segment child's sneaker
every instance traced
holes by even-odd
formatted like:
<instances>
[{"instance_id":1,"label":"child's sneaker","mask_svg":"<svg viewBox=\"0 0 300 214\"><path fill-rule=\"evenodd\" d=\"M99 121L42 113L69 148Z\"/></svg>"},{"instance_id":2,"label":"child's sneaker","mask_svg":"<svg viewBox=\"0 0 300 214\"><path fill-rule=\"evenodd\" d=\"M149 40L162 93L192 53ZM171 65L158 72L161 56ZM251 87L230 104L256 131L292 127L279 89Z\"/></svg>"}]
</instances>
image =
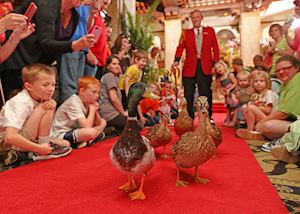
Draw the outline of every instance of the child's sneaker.
<instances>
[{"instance_id":1,"label":"child's sneaker","mask_svg":"<svg viewBox=\"0 0 300 214\"><path fill-rule=\"evenodd\" d=\"M108 136L112 134L116 129L115 127L111 126L110 127L106 127L103 131L105 134L105 136Z\"/></svg>"},{"instance_id":2,"label":"child's sneaker","mask_svg":"<svg viewBox=\"0 0 300 214\"><path fill-rule=\"evenodd\" d=\"M30 162L30 160L32 161L28 152L22 152L14 150L10 150L1 155L0 162L3 166L16 166L22 163L23 162Z\"/></svg>"},{"instance_id":3,"label":"child's sneaker","mask_svg":"<svg viewBox=\"0 0 300 214\"><path fill-rule=\"evenodd\" d=\"M97 137L92 141L87 145L89 145L97 143L103 140L104 140L105 136L106 136L104 132L102 132L97 136L99 137Z\"/></svg>"},{"instance_id":4,"label":"child's sneaker","mask_svg":"<svg viewBox=\"0 0 300 214\"><path fill-rule=\"evenodd\" d=\"M271 152L272 148L273 148L278 145L280 145L280 139L275 139L271 141L266 143L261 146L261 150L265 151L266 152Z\"/></svg>"},{"instance_id":5,"label":"child's sneaker","mask_svg":"<svg viewBox=\"0 0 300 214\"><path fill-rule=\"evenodd\" d=\"M247 127L247 125L245 121L239 121L238 124L238 128L246 129Z\"/></svg>"},{"instance_id":6,"label":"child's sneaker","mask_svg":"<svg viewBox=\"0 0 300 214\"><path fill-rule=\"evenodd\" d=\"M62 157L68 155L72 150L72 148L68 146L62 146L55 144L51 142L49 144L53 149L51 153L47 155L43 156L35 154L34 154L32 158L34 161L43 160L51 159L56 158Z\"/></svg>"}]
</instances>

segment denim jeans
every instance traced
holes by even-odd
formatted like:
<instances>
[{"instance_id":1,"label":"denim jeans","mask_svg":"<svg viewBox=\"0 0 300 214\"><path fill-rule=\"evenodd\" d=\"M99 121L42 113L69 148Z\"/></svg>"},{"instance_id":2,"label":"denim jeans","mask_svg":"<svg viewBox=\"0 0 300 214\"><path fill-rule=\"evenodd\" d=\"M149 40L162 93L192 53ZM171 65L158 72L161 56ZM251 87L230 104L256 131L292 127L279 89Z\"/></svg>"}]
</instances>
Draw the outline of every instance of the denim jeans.
<instances>
[{"instance_id":1,"label":"denim jeans","mask_svg":"<svg viewBox=\"0 0 300 214\"><path fill-rule=\"evenodd\" d=\"M92 66L86 63L85 65L84 76L90 76L95 77L98 69L98 66Z\"/></svg>"},{"instance_id":2,"label":"denim jeans","mask_svg":"<svg viewBox=\"0 0 300 214\"><path fill-rule=\"evenodd\" d=\"M85 64L85 54L82 50L77 52L67 53L62 55L59 60L58 65L58 77L59 85L59 104L61 104L72 95L77 93L77 85L79 78L83 77L84 76Z\"/></svg>"}]
</instances>

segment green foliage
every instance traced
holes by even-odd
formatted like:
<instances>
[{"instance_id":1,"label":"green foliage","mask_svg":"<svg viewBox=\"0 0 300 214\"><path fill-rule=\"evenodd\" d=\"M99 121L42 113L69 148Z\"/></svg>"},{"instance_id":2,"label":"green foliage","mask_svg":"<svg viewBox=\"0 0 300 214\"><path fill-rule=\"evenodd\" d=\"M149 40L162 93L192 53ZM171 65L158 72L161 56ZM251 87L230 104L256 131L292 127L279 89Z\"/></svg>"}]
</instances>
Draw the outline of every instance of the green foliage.
<instances>
[{"instance_id":1,"label":"green foliage","mask_svg":"<svg viewBox=\"0 0 300 214\"><path fill-rule=\"evenodd\" d=\"M151 20L153 12L155 11L157 7L160 3L160 0L155 0L148 9L147 13L143 15L136 14L135 21L133 16L127 9L124 4L124 9L123 13L121 17L121 27L122 33L130 38L130 42L133 48L143 50L148 52L152 44L153 38L153 34L149 30L149 24ZM146 83L149 82L157 82L159 77L164 73L164 69L154 69L152 64L148 63L143 72L143 76L142 81ZM127 21L125 20L127 16Z\"/></svg>"},{"instance_id":2,"label":"green foliage","mask_svg":"<svg viewBox=\"0 0 300 214\"><path fill-rule=\"evenodd\" d=\"M142 82L148 83L151 82L158 82L160 76L164 75L165 71L165 69L164 68L154 69L152 65L150 64L146 64L148 65L144 68L143 73Z\"/></svg>"},{"instance_id":3,"label":"green foliage","mask_svg":"<svg viewBox=\"0 0 300 214\"><path fill-rule=\"evenodd\" d=\"M129 36L131 44L133 48L148 51L152 44L153 36L153 34L149 33L148 29L149 27L149 23L151 20L152 14L156 9L160 2L159 0L155 0L152 4L148 9L147 13L144 15L136 14L135 21L132 14L127 10L126 6L124 6L124 11L121 18L121 27L122 33ZM125 14L126 14L128 22L126 22Z\"/></svg>"}]
</instances>

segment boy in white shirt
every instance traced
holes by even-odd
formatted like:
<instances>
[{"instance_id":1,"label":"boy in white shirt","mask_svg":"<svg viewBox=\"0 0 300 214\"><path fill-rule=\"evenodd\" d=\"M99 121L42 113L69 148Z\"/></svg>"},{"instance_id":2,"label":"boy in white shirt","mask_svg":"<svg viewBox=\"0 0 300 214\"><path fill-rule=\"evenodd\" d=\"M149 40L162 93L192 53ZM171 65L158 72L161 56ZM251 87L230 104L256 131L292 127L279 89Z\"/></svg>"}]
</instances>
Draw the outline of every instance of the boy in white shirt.
<instances>
[{"instance_id":1,"label":"boy in white shirt","mask_svg":"<svg viewBox=\"0 0 300 214\"><path fill-rule=\"evenodd\" d=\"M60 157L68 154L72 151L67 141L62 140L49 137L50 130L56 107L56 103L52 98L55 87L55 71L51 68L42 64L34 64L24 67L22 72L23 84L24 89L5 103L0 113L0 165L7 166L15 166L19 164L23 161L40 160Z\"/></svg>"},{"instance_id":2,"label":"boy in white shirt","mask_svg":"<svg viewBox=\"0 0 300 214\"><path fill-rule=\"evenodd\" d=\"M78 94L79 95L75 94L68 98L58 109L55 116L52 126L52 135L59 138L67 140L71 143L71 146L75 148L79 148L87 146L90 144L98 142L104 139L105 135L103 131L106 126L106 121L100 117L99 110L98 112L99 106L98 101L100 90L100 83L98 79L88 76L86 76L79 79L78 84Z\"/></svg>"}]
</instances>

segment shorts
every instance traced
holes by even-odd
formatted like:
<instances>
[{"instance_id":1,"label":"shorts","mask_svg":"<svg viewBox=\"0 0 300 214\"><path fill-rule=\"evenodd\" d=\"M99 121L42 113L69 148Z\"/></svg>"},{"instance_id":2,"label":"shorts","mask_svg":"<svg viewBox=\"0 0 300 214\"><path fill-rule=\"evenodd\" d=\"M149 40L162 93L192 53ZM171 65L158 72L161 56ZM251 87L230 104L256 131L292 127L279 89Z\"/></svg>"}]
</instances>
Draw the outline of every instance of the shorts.
<instances>
[{"instance_id":1,"label":"shorts","mask_svg":"<svg viewBox=\"0 0 300 214\"><path fill-rule=\"evenodd\" d=\"M243 114L241 110L243 105L238 105L237 110L237 120L240 121L244 121L245 119Z\"/></svg>"},{"instance_id":2,"label":"shorts","mask_svg":"<svg viewBox=\"0 0 300 214\"><path fill-rule=\"evenodd\" d=\"M77 142L76 133L75 134L76 130L75 128L75 130L71 130L65 133L64 137L62 138L65 140L69 141L71 145L71 147L76 148L76 145L80 142Z\"/></svg>"},{"instance_id":3,"label":"shorts","mask_svg":"<svg viewBox=\"0 0 300 214\"><path fill-rule=\"evenodd\" d=\"M8 166L13 167L23 164L21 163L31 162L32 160L32 152L22 151L23 150L19 148L9 144L4 144L3 138L1 143L0 141L0 166ZM22 128L19 132L19 134L28 140L33 141L31 142L36 142L38 141L34 140L33 139L29 133L27 132L25 128Z\"/></svg>"},{"instance_id":4,"label":"shorts","mask_svg":"<svg viewBox=\"0 0 300 214\"><path fill-rule=\"evenodd\" d=\"M0 151L6 151L10 150L21 151L23 150L19 148L9 144L4 144L4 139L2 139L2 141L0 143ZM23 127L19 132L20 135L26 139L31 141L37 143L37 140L33 139L33 138L25 128Z\"/></svg>"}]
</instances>

